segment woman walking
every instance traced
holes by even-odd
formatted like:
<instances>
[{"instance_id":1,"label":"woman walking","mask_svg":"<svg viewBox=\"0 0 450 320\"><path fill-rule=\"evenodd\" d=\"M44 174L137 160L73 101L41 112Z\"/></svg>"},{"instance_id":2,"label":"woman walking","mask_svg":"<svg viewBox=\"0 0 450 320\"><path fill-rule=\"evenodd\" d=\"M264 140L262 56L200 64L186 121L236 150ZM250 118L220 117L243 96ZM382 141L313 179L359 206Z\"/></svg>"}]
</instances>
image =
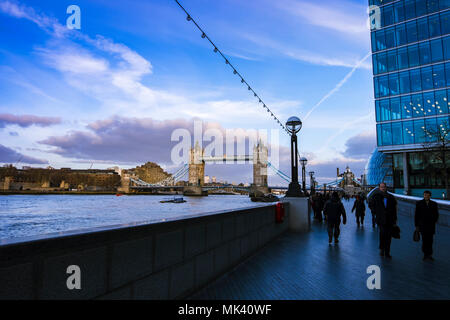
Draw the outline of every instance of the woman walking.
<instances>
[{"instance_id":1,"label":"woman walking","mask_svg":"<svg viewBox=\"0 0 450 320\"><path fill-rule=\"evenodd\" d=\"M360 225L364 226L364 220L366 207L364 202L364 198L363 198L358 195L357 194L356 199L352 208L352 212L354 212L356 210L355 214L358 227L360 227Z\"/></svg>"}]
</instances>

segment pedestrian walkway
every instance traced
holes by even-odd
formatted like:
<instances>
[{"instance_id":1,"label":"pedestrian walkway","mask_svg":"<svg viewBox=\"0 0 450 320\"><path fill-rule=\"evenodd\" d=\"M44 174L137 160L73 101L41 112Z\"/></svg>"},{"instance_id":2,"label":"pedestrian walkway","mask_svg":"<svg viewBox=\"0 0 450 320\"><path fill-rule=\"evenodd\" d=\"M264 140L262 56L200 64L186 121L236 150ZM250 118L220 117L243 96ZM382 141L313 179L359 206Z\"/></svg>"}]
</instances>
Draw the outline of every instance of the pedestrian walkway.
<instances>
[{"instance_id":1,"label":"pedestrian walkway","mask_svg":"<svg viewBox=\"0 0 450 320\"><path fill-rule=\"evenodd\" d=\"M378 247L378 229L372 229L370 210L367 211L364 227L358 229L355 216L350 212L354 200L344 201L348 220L346 225L342 225L339 245L329 245L325 223L313 222L311 232L305 234L285 233L239 266L204 289L189 298L194 299L365 299L450 299L450 228L437 226L434 245L434 261L422 261L421 243L411 241L415 225L412 218L399 216L398 224L401 229L401 239L393 239L391 249L392 259L380 257ZM369 290L365 284L369 276L366 272L369 265L378 265L381 270L381 290Z\"/></svg>"}]
</instances>

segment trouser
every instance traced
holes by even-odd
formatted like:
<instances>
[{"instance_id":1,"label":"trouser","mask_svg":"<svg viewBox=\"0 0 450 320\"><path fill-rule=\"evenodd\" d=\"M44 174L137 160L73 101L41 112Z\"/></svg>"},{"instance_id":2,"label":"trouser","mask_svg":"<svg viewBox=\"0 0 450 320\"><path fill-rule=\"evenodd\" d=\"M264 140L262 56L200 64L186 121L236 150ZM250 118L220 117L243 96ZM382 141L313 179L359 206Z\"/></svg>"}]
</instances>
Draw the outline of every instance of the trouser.
<instances>
[{"instance_id":1,"label":"trouser","mask_svg":"<svg viewBox=\"0 0 450 320\"><path fill-rule=\"evenodd\" d=\"M383 250L385 254L390 254L390 249L392 237L392 226L380 225L380 247L379 245L380 250Z\"/></svg>"},{"instance_id":2,"label":"trouser","mask_svg":"<svg viewBox=\"0 0 450 320\"><path fill-rule=\"evenodd\" d=\"M364 215L358 216L357 214L356 219L358 225L362 224L363 226L364 222Z\"/></svg>"},{"instance_id":3,"label":"trouser","mask_svg":"<svg viewBox=\"0 0 450 320\"><path fill-rule=\"evenodd\" d=\"M339 227L340 223L328 223L328 233L330 241L333 237L337 240L339 236L340 232L340 228Z\"/></svg>"},{"instance_id":4,"label":"trouser","mask_svg":"<svg viewBox=\"0 0 450 320\"><path fill-rule=\"evenodd\" d=\"M433 236L435 236L431 233L421 233L422 235L422 250L424 254L424 256L431 256L433 252L432 248L433 242Z\"/></svg>"}]
</instances>

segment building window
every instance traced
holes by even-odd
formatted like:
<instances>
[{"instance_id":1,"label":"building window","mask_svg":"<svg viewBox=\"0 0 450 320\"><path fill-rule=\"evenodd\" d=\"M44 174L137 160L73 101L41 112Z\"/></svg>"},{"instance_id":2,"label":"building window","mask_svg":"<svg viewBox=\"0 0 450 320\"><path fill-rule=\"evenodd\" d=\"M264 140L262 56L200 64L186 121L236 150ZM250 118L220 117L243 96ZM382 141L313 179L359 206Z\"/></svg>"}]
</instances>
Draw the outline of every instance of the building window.
<instances>
[{"instance_id":1,"label":"building window","mask_svg":"<svg viewBox=\"0 0 450 320\"><path fill-rule=\"evenodd\" d=\"M440 39L435 39L437 40L433 40L430 42L431 54L431 60L434 64L434 62L438 62L443 60L443 55L442 40Z\"/></svg>"},{"instance_id":2,"label":"building window","mask_svg":"<svg viewBox=\"0 0 450 320\"><path fill-rule=\"evenodd\" d=\"M390 117L390 110L389 99L385 99L380 101L380 111L381 121L387 121L391 120Z\"/></svg>"},{"instance_id":3,"label":"building window","mask_svg":"<svg viewBox=\"0 0 450 320\"><path fill-rule=\"evenodd\" d=\"M405 11L405 20L408 20L413 18L416 17L415 8L415 1L413 0L406 0L404 5Z\"/></svg>"},{"instance_id":4,"label":"building window","mask_svg":"<svg viewBox=\"0 0 450 320\"><path fill-rule=\"evenodd\" d=\"M399 84L398 73L394 73L396 74L390 74L389 77L389 83L390 95L398 95L399 93Z\"/></svg>"},{"instance_id":5,"label":"building window","mask_svg":"<svg viewBox=\"0 0 450 320\"><path fill-rule=\"evenodd\" d=\"M393 154L393 170L394 184L394 188L402 188L404 187L403 182L403 154L401 153L396 153L398 154Z\"/></svg>"},{"instance_id":6,"label":"building window","mask_svg":"<svg viewBox=\"0 0 450 320\"><path fill-rule=\"evenodd\" d=\"M440 21L439 14L436 14L429 17L428 18L429 28L429 32L430 38L439 36L440 35L441 35L440 25Z\"/></svg>"},{"instance_id":7,"label":"building window","mask_svg":"<svg viewBox=\"0 0 450 320\"><path fill-rule=\"evenodd\" d=\"M407 44L406 28L405 24L400 24L402 25L398 25L395 27L396 33L396 42L397 46L399 46Z\"/></svg>"},{"instance_id":8,"label":"building window","mask_svg":"<svg viewBox=\"0 0 450 320\"><path fill-rule=\"evenodd\" d=\"M382 11L381 13L384 18L384 26L392 25L394 22L394 10L393 5L388 5L384 7L382 7Z\"/></svg>"},{"instance_id":9,"label":"building window","mask_svg":"<svg viewBox=\"0 0 450 320\"><path fill-rule=\"evenodd\" d=\"M419 45L419 60L421 65L427 64L431 63L431 55L430 46L429 42L425 42L420 44Z\"/></svg>"},{"instance_id":10,"label":"building window","mask_svg":"<svg viewBox=\"0 0 450 320\"><path fill-rule=\"evenodd\" d=\"M392 124L392 133L393 145L399 145L403 144L402 133L402 123L400 122L395 122L393 123Z\"/></svg>"},{"instance_id":11,"label":"building window","mask_svg":"<svg viewBox=\"0 0 450 320\"><path fill-rule=\"evenodd\" d=\"M440 21L442 34L449 34L450 32L450 12L445 12L440 15Z\"/></svg>"},{"instance_id":12,"label":"building window","mask_svg":"<svg viewBox=\"0 0 450 320\"><path fill-rule=\"evenodd\" d=\"M441 65L437 65L433 66L433 85L435 89L445 87L446 81L445 76L444 65L440 64Z\"/></svg>"},{"instance_id":13,"label":"building window","mask_svg":"<svg viewBox=\"0 0 450 320\"><path fill-rule=\"evenodd\" d=\"M401 118L401 109L400 98L394 98L390 100L391 119L394 120L400 120Z\"/></svg>"},{"instance_id":14,"label":"building window","mask_svg":"<svg viewBox=\"0 0 450 320\"><path fill-rule=\"evenodd\" d=\"M388 76L383 76L379 77L379 93L381 97L385 97L389 95L389 85Z\"/></svg>"},{"instance_id":15,"label":"building window","mask_svg":"<svg viewBox=\"0 0 450 320\"><path fill-rule=\"evenodd\" d=\"M420 117L424 116L423 111L424 111L423 107L423 103L422 94L416 94L412 96L413 115L413 117Z\"/></svg>"},{"instance_id":16,"label":"building window","mask_svg":"<svg viewBox=\"0 0 450 320\"><path fill-rule=\"evenodd\" d=\"M445 60L449 60L450 58L450 36L443 38L443 44L444 58Z\"/></svg>"},{"instance_id":17,"label":"building window","mask_svg":"<svg viewBox=\"0 0 450 320\"><path fill-rule=\"evenodd\" d=\"M397 52L398 67L399 69L403 69L408 68L409 65L408 60L407 48L399 48ZM449 52L449 56L450 54L450 36L449 39L449 44L448 42L449 48L448 46Z\"/></svg>"},{"instance_id":18,"label":"building window","mask_svg":"<svg viewBox=\"0 0 450 320\"><path fill-rule=\"evenodd\" d=\"M385 73L387 70L387 57L386 53L381 53L377 55L377 59L378 63L377 64L379 73Z\"/></svg>"},{"instance_id":19,"label":"building window","mask_svg":"<svg viewBox=\"0 0 450 320\"><path fill-rule=\"evenodd\" d=\"M397 61L397 50L392 50L388 52L387 53L387 59L388 71L390 72L398 70Z\"/></svg>"},{"instance_id":20,"label":"building window","mask_svg":"<svg viewBox=\"0 0 450 320\"><path fill-rule=\"evenodd\" d=\"M382 144L383 146L387 146L392 145L392 136L391 127L391 123L385 123L387 124L382 124L382 130L381 128L382 134Z\"/></svg>"},{"instance_id":21,"label":"building window","mask_svg":"<svg viewBox=\"0 0 450 320\"><path fill-rule=\"evenodd\" d=\"M426 67L421 69L422 88L422 90L426 90L433 89L433 77L432 68L430 67Z\"/></svg>"},{"instance_id":22,"label":"building window","mask_svg":"<svg viewBox=\"0 0 450 320\"><path fill-rule=\"evenodd\" d=\"M414 124L413 122L414 127L414 131L415 143L417 144L421 144L425 142L426 141L425 136L425 124L423 119L419 120L414 120Z\"/></svg>"},{"instance_id":23,"label":"building window","mask_svg":"<svg viewBox=\"0 0 450 320\"><path fill-rule=\"evenodd\" d=\"M426 119L425 122L425 138L426 142L435 142L438 140L436 134L436 118L432 118L430 119Z\"/></svg>"},{"instance_id":24,"label":"building window","mask_svg":"<svg viewBox=\"0 0 450 320\"><path fill-rule=\"evenodd\" d=\"M410 96L405 96L401 98L402 116L403 119L413 118L413 112L411 98Z\"/></svg>"},{"instance_id":25,"label":"building window","mask_svg":"<svg viewBox=\"0 0 450 320\"><path fill-rule=\"evenodd\" d=\"M428 92L423 94L424 110L424 115L426 116L435 115L436 113L435 103L434 96L434 92Z\"/></svg>"},{"instance_id":26,"label":"building window","mask_svg":"<svg viewBox=\"0 0 450 320\"><path fill-rule=\"evenodd\" d=\"M390 27L385 30L385 38L386 48L392 48L396 46L395 37L395 29L394 27Z\"/></svg>"},{"instance_id":27,"label":"building window","mask_svg":"<svg viewBox=\"0 0 450 320\"><path fill-rule=\"evenodd\" d=\"M385 42L385 36L384 29L383 29L375 32L376 44L377 51L381 50L386 49Z\"/></svg>"},{"instance_id":28,"label":"building window","mask_svg":"<svg viewBox=\"0 0 450 320\"><path fill-rule=\"evenodd\" d=\"M428 21L426 17L417 20L417 36L419 41L429 38L428 29Z\"/></svg>"},{"instance_id":29,"label":"building window","mask_svg":"<svg viewBox=\"0 0 450 320\"><path fill-rule=\"evenodd\" d=\"M401 22L405 20L405 17L403 4L402 2L398 2L394 4L394 15L395 23L397 23Z\"/></svg>"},{"instance_id":30,"label":"building window","mask_svg":"<svg viewBox=\"0 0 450 320\"><path fill-rule=\"evenodd\" d=\"M409 66L410 67L415 67L419 65L419 54L418 45L413 45L408 47Z\"/></svg>"},{"instance_id":31,"label":"building window","mask_svg":"<svg viewBox=\"0 0 450 320\"><path fill-rule=\"evenodd\" d=\"M446 90L441 90L439 91L435 91L435 107L436 113L437 115L441 115L447 113L448 113L448 109L447 98Z\"/></svg>"},{"instance_id":32,"label":"building window","mask_svg":"<svg viewBox=\"0 0 450 320\"><path fill-rule=\"evenodd\" d=\"M417 25L416 21L412 21L407 23L406 24L407 39L408 43L410 43L418 41L417 26Z\"/></svg>"},{"instance_id":33,"label":"building window","mask_svg":"<svg viewBox=\"0 0 450 320\"><path fill-rule=\"evenodd\" d=\"M440 0L439 3L440 10L442 10L450 7L450 0Z\"/></svg>"},{"instance_id":34,"label":"building window","mask_svg":"<svg viewBox=\"0 0 450 320\"><path fill-rule=\"evenodd\" d=\"M413 121L404 121L403 123L402 121L403 133L403 138L404 144L413 144L414 142L414 132Z\"/></svg>"},{"instance_id":35,"label":"building window","mask_svg":"<svg viewBox=\"0 0 450 320\"><path fill-rule=\"evenodd\" d=\"M415 69L417 70L412 70L411 69L410 74L411 92L421 91L422 89L421 82L422 84L421 78L420 69Z\"/></svg>"},{"instance_id":36,"label":"building window","mask_svg":"<svg viewBox=\"0 0 450 320\"><path fill-rule=\"evenodd\" d=\"M409 93L410 91L410 86L409 71L403 71L405 72L400 72L399 75L400 93L402 94Z\"/></svg>"}]
</instances>

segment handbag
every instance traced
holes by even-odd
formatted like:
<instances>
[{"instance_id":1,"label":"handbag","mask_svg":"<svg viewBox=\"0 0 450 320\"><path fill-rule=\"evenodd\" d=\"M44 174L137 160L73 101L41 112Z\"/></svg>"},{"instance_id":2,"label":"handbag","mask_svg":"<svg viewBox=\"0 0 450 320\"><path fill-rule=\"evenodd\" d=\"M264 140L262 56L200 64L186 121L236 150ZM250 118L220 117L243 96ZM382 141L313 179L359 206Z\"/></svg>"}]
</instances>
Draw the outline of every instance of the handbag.
<instances>
[{"instance_id":1,"label":"handbag","mask_svg":"<svg viewBox=\"0 0 450 320\"><path fill-rule=\"evenodd\" d=\"M400 229L396 224L394 227L393 225L392 233L392 237L396 239L400 239Z\"/></svg>"},{"instance_id":2,"label":"handbag","mask_svg":"<svg viewBox=\"0 0 450 320\"><path fill-rule=\"evenodd\" d=\"M415 229L413 236L413 241L415 242L419 242L420 240L420 232L416 230Z\"/></svg>"}]
</instances>

